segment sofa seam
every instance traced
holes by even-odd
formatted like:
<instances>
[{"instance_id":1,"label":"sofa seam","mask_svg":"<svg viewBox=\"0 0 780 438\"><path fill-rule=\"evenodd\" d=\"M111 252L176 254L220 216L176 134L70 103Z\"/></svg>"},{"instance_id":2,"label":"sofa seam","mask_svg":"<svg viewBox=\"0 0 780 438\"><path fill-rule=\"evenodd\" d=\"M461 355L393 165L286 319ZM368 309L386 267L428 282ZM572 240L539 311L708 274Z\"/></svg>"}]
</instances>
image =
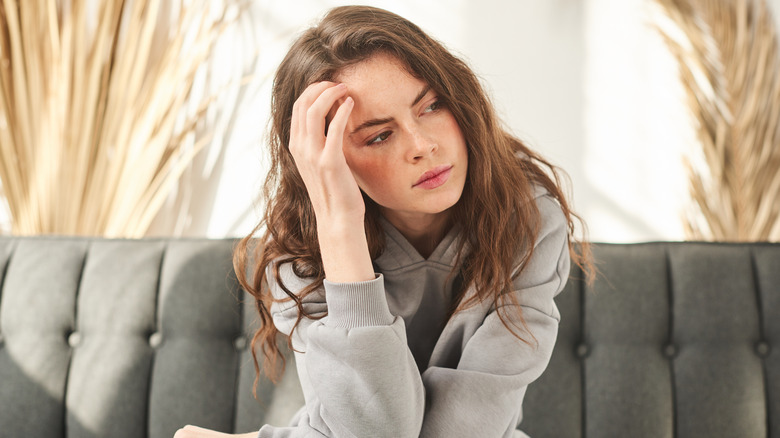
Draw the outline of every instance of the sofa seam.
<instances>
[{"instance_id":1,"label":"sofa seam","mask_svg":"<svg viewBox=\"0 0 780 438\"><path fill-rule=\"evenodd\" d=\"M76 283L76 290L74 295L73 312L73 317L71 329L71 333L77 332L79 327L78 323L79 309L78 303L82 290L82 284L87 261L93 248L93 240L87 240L78 279ZM63 399L62 401L63 415L62 423L63 427L63 435L68 436L68 405L67 401L68 397L68 388L71 375L71 370L74 354L74 347L70 346L65 377L63 384ZM69 339L65 339L66 344Z\"/></svg>"},{"instance_id":2,"label":"sofa seam","mask_svg":"<svg viewBox=\"0 0 780 438\"><path fill-rule=\"evenodd\" d=\"M675 346L675 327L674 320L675 316L674 307L675 299L674 301L673 273L670 250L670 246L666 246L664 250L665 256L667 289L668 311L668 336L667 345ZM667 358L668 362L670 382L671 404L672 437L678 436L677 396L676 377L674 363L675 356L670 354Z\"/></svg>"},{"instance_id":3,"label":"sofa seam","mask_svg":"<svg viewBox=\"0 0 780 438\"><path fill-rule=\"evenodd\" d=\"M758 342L767 342L766 336L765 323L763 312L763 305L761 285L759 278L759 274L754 249L750 249L749 253L751 269L751 274L754 286L755 298L759 336ZM770 436L772 429L771 412L771 401L766 360L766 356L759 355L762 371L762 385L764 394L766 423L766 435Z\"/></svg>"},{"instance_id":4,"label":"sofa seam","mask_svg":"<svg viewBox=\"0 0 780 438\"><path fill-rule=\"evenodd\" d=\"M12 260L15 256L18 244L18 241L14 241L13 246L9 254L2 272L2 279L0 279L0 309L2 309L3 300L5 283L7 279L8 270ZM0 325L0 339L2 339L3 332L2 331L2 325Z\"/></svg>"},{"instance_id":5,"label":"sofa seam","mask_svg":"<svg viewBox=\"0 0 780 438\"><path fill-rule=\"evenodd\" d=\"M233 414L231 420L231 430L233 434L237 434L238 417L239 417L242 362L242 358L244 354L245 349L236 349L235 370L234 377L235 375L233 394L232 400L233 404ZM244 336L247 340L247 347L251 348L249 339L249 335L245 327L246 323L245 312L247 294L241 286L238 280L238 274L233 268L233 272L236 276L234 285L235 289L235 298L239 305L238 314L239 326L238 324L239 333L237 337ZM227 276L231 276L230 271Z\"/></svg>"},{"instance_id":6,"label":"sofa seam","mask_svg":"<svg viewBox=\"0 0 780 438\"><path fill-rule=\"evenodd\" d=\"M154 313L152 323L152 329L149 336L158 333L162 336L162 327L159 323L160 317L160 308L161 290L163 269L170 242L165 242L161 249L157 280L155 288L154 309ZM157 351L159 347L153 347L150 342L149 346L151 350L151 356L149 364L149 375L147 381L147 394L146 399L147 405L146 409L145 428L147 434L151 434L151 426L152 388L154 376L154 370L158 352ZM164 336L160 341L165 342ZM149 337L146 341L150 341Z\"/></svg>"}]
</instances>

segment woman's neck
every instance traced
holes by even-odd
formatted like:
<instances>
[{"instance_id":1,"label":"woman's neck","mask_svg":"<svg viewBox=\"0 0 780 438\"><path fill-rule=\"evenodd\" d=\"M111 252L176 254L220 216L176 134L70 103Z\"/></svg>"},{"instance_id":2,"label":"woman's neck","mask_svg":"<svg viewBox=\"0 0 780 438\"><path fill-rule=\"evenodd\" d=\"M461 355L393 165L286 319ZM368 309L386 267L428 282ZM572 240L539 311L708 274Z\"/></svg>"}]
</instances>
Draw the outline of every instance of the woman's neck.
<instances>
[{"instance_id":1,"label":"woman's neck","mask_svg":"<svg viewBox=\"0 0 780 438\"><path fill-rule=\"evenodd\" d=\"M449 210L435 214L404 214L385 209L380 210L383 215L409 242L418 252L422 257L426 259L431 255L438 245L443 239L451 227L451 215Z\"/></svg>"}]
</instances>

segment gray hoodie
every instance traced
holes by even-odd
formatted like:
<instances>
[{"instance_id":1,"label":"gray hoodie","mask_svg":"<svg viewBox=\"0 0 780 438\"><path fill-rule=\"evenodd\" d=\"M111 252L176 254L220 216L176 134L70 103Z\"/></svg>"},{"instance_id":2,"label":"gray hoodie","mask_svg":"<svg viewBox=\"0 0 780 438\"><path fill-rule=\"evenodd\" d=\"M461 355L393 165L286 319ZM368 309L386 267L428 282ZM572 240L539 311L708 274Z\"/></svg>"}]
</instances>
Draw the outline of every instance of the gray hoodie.
<instances>
[{"instance_id":1,"label":"gray hoodie","mask_svg":"<svg viewBox=\"0 0 780 438\"><path fill-rule=\"evenodd\" d=\"M304 318L291 334L298 311L291 301L275 304L271 310L277 329L292 337L298 373L306 402L288 427L263 426L258 433L260 438L273 437L513 437L526 436L516 429L522 418L522 402L528 384L537 379L546 368L555 343L560 315L553 299L565 285L569 272L567 223L557 202L540 189L535 197L543 221L532 259L513 284L529 333L521 333L530 345L517 339L499 319L495 306L488 300L446 318L458 277L451 275L457 256L459 230L453 227L426 261L389 222L382 220L387 239L385 252L373 262L378 276L372 281L353 283L328 283L304 299L304 307L311 315L328 315L318 320ZM301 290L310 280L297 278L288 264L281 267L282 281L291 291ZM271 284L272 293L278 298L287 297L277 284Z\"/></svg>"}]
</instances>

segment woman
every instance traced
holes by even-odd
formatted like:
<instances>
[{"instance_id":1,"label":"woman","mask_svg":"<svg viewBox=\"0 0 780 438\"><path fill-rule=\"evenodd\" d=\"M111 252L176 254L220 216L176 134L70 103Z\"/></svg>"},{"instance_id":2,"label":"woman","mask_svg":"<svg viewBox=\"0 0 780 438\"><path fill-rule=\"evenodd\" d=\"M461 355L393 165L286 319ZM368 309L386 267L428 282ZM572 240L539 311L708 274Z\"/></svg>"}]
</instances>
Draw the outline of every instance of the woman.
<instances>
[{"instance_id":1,"label":"woman","mask_svg":"<svg viewBox=\"0 0 780 438\"><path fill-rule=\"evenodd\" d=\"M254 232L266 227L262 248L252 257L252 233L236 250L236 272L254 272L242 285L255 296L262 324L252 344L262 346L265 372L275 378L280 354L276 341L279 332L286 336L294 351L306 403L288 427L262 426L259 437L498 437L523 436L516 428L522 418L521 404L528 384L538 378L547 365L556 338L559 314L553 300L566 283L571 259L588 267L587 261L572 251L573 218L551 166L503 129L474 72L411 22L386 11L368 7L339 7L298 38L277 71L273 91L271 143L272 166L264 189L268 203L264 219ZM211 436L208 431L185 427L178 436Z\"/></svg>"}]
</instances>

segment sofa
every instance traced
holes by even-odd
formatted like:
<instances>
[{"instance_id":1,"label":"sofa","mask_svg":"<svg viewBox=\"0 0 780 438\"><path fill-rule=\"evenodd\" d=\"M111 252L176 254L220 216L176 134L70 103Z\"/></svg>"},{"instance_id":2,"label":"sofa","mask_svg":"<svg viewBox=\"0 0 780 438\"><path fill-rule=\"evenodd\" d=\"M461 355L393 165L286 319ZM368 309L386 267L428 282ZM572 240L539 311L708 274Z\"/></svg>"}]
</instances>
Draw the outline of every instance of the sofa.
<instances>
[{"instance_id":1,"label":"sofa","mask_svg":"<svg viewBox=\"0 0 780 438\"><path fill-rule=\"evenodd\" d=\"M253 303L237 284L230 262L235 240L177 239L122 240L41 236L0 238L0 438L171 437L180 426L194 424L227 432L249 432L266 423L283 425L303 403L293 365L276 386L261 378L256 399L251 395L254 373L249 344L257 322ZM780 437L780 245L765 243L739 244L675 242L593 245L600 274L592 284L584 283L577 268L557 301L562 317L558 341L547 372L527 389L522 429L532 437Z\"/></svg>"}]
</instances>

